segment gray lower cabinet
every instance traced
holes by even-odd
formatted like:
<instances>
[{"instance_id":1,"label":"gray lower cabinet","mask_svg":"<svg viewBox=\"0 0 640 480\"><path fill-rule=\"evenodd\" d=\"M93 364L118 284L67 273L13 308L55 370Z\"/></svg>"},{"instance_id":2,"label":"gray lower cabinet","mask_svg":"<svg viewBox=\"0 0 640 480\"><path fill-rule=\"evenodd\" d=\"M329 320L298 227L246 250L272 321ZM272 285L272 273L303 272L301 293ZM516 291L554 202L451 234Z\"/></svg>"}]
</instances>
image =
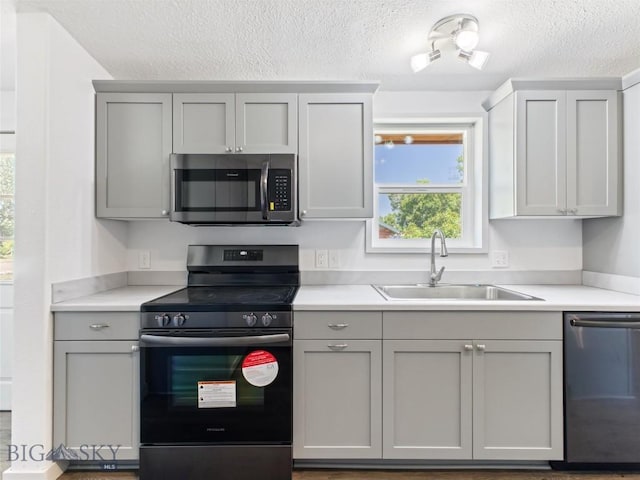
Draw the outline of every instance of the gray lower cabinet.
<instances>
[{"instance_id":1,"label":"gray lower cabinet","mask_svg":"<svg viewBox=\"0 0 640 480\"><path fill-rule=\"evenodd\" d=\"M138 218L159 218L168 217L170 198L169 161L172 150L172 97L170 93L96 93L96 217L127 219Z\"/></svg>"},{"instance_id":2,"label":"gray lower cabinet","mask_svg":"<svg viewBox=\"0 0 640 480\"><path fill-rule=\"evenodd\" d=\"M294 321L294 413L293 451L295 459L348 459L381 458L382 454L382 347L381 343L382 327L382 312L351 312L297 312Z\"/></svg>"},{"instance_id":3,"label":"gray lower cabinet","mask_svg":"<svg viewBox=\"0 0 640 480\"><path fill-rule=\"evenodd\" d=\"M323 218L369 218L373 216L373 145L372 94L300 94L299 99L299 204L301 219Z\"/></svg>"},{"instance_id":4,"label":"gray lower cabinet","mask_svg":"<svg viewBox=\"0 0 640 480\"><path fill-rule=\"evenodd\" d=\"M384 363L383 370L383 429L385 433L383 443L383 457L393 459L468 459L472 457L472 352L465 351L463 341L399 340L385 340L383 350Z\"/></svg>"},{"instance_id":5,"label":"gray lower cabinet","mask_svg":"<svg viewBox=\"0 0 640 480\"><path fill-rule=\"evenodd\" d=\"M505 461L558 460L563 459L562 340L560 312L385 312L383 320L383 457L392 459L491 460Z\"/></svg>"},{"instance_id":6,"label":"gray lower cabinet","mask_svg":"<svg viewBox=\"0 0 640 480\"><path fill-rule=\"evenodd\" d=\"M63 445L78 456L73 460L107 462L115 460L137 460L139 447L139 357L137 340L122 340L117 338L133 337L138 328L137 313L56 313L54 320L55 337L54 348L54 413L53 438L54 448ZM96 454L94 447L104 445Z\"/></svg>"}]
</instances>

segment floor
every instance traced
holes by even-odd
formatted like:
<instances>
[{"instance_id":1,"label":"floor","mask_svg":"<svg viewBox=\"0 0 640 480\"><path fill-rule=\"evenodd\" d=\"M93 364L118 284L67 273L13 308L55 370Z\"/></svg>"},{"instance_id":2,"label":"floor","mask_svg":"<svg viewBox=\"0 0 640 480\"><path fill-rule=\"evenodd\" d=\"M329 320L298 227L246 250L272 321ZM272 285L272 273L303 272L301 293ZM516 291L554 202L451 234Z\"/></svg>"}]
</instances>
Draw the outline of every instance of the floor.
<instances>
[{"instance_id":1,"label":"floor","mask_svg":"<svg viewBox=\"0 0 640 480\"><path fill-rule=\"evenodd\" d=\"M617 479L634 480L640 480L640 473L612 473L590 472L579 473L571 472L543 471L489 470L438 470L416 471L394 471L334 470L300 470L293 473L293 480L613 480ZM137 475L133 472L119 472L111 473L74 471L65 473L59 480L137 480ZM6 461L10 435L11 416L10 412L0 412L0 473L10 466Z\"/></svg>"},{"instance_id":2,"label":"floor","mask_svg":"<svg viewBox=\"0 0 640 480\"><path fill-rule=\"evenodd\" d=\"M550 471L538 471L534 472L485 470L481 471L422 471L418 472L400 471L325 470L306 470L293 472L293 480L612 480L616 479L635 480L640 480L640 473L633 474L621 473L604 474L600 473L570 473ZM94 474L76 472L64 474L59 480L136 480L137 476L131 473Z\"/></svg>"},{"instance_id":3,"label":"floor","mask_svg":"<svg viewBox=\"0 0 640 480\"><path fill-rule=\"evenodd\" d=\"M6 411L0 411L0 473L6 469L10 466L7 460L8 454L8 446L11 442L11 413Z\"/></svg>"}]
</instances>

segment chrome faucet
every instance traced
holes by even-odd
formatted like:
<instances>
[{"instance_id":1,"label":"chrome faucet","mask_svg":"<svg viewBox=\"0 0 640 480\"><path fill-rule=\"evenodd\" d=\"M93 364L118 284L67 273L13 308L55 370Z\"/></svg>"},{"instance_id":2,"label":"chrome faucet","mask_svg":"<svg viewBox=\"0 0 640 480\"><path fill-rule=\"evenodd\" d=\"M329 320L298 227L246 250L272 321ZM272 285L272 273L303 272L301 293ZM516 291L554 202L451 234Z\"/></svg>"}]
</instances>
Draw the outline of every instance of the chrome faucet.
<instances>
[{"instance_id":1,"label":"chrome faucet","mask_svg":"<svg viewBox=\"0 0 640 480\"><path fill-rule=\"evenodd\" d=\"M445 269L443 265L436 274L435 255L435 240L438 235L441 241L440 246L440 257L447 257L448 253L446 245L445 237L443 233L440 229L436 229L433 233L431 237L430 267L429 286L436 286L437 282L440 280Z\"/></svg>"}]
</instances>

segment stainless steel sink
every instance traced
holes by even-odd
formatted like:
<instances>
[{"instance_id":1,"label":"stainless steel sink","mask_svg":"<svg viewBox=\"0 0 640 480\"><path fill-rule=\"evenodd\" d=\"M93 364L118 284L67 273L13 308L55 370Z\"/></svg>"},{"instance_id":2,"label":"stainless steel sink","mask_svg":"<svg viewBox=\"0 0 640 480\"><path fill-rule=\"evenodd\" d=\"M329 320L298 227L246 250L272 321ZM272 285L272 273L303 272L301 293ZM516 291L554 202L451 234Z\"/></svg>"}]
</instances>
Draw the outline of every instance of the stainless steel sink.
<instances>
[{"instance_id":1,"label":"stainless steel sink","mask_svg":"<svg viewBox=\"0 0 640 480\"><path fill-rule=\"evenodd\" d=\"M424 284L412 284L408 285L374 285L372 286L388 301L399 300L487 300L543 300L539 298L492 285L468 284L439 284L435 286L431 286Z\"/></svg>"}]
</instances>

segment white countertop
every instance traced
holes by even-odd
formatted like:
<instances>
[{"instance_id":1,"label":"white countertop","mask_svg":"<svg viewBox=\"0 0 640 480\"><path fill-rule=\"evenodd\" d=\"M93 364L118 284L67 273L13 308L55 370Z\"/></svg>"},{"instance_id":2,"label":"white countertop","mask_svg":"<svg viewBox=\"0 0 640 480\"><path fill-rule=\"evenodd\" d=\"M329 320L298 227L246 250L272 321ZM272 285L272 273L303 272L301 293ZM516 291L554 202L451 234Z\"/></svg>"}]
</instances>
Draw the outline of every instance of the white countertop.
<instances>
[{"instance_id":1,"label":"white countertop","mask_svg":"<svg viewBox=\"0 0 640 480\"><path fill-rule=\"evenodd\" d=\"M172 286L128 286L104 291L91 295L77 298L57 303L51 305L51 311L139 311L141 304L145 302L183 288L172 284Z\"/></svg>"},{"instance_id":2,"label":"white countertop","mask_svg":"<svg viewBox=\"0 0 640 480\"><path fill-rule=\"evenodd\" d=\"M437 300L433 299L421 300L399 300L387 301L369 285L318 285L301 287L294 301L294 310L300 311L321 310L518 310L541 311L595 310L604 311L640 311L640 296L633 295L602 289L578 285L498 285L505 288L543 299L543 300L494 301L482 300Z\"/></svg>"},{"instance_id":3,"label":"white countertop","mask_svg":"<svg viewBox=\"0 0 640 480\"><path fill-rule=\"evenodd\" d=\"M294 311L331 310L510 310L551 311L587 310L606 311L640 311L640 296L626 294L608 290L578 285L499 285L506 288L544 299L543 301L431 300L387 301L369 285L302 285L294 301ZM183 288L175 286L131 286L119 288L54 304L50 307L52 311L137 311L142 303Z\"/></svg>"}]
</instances>

